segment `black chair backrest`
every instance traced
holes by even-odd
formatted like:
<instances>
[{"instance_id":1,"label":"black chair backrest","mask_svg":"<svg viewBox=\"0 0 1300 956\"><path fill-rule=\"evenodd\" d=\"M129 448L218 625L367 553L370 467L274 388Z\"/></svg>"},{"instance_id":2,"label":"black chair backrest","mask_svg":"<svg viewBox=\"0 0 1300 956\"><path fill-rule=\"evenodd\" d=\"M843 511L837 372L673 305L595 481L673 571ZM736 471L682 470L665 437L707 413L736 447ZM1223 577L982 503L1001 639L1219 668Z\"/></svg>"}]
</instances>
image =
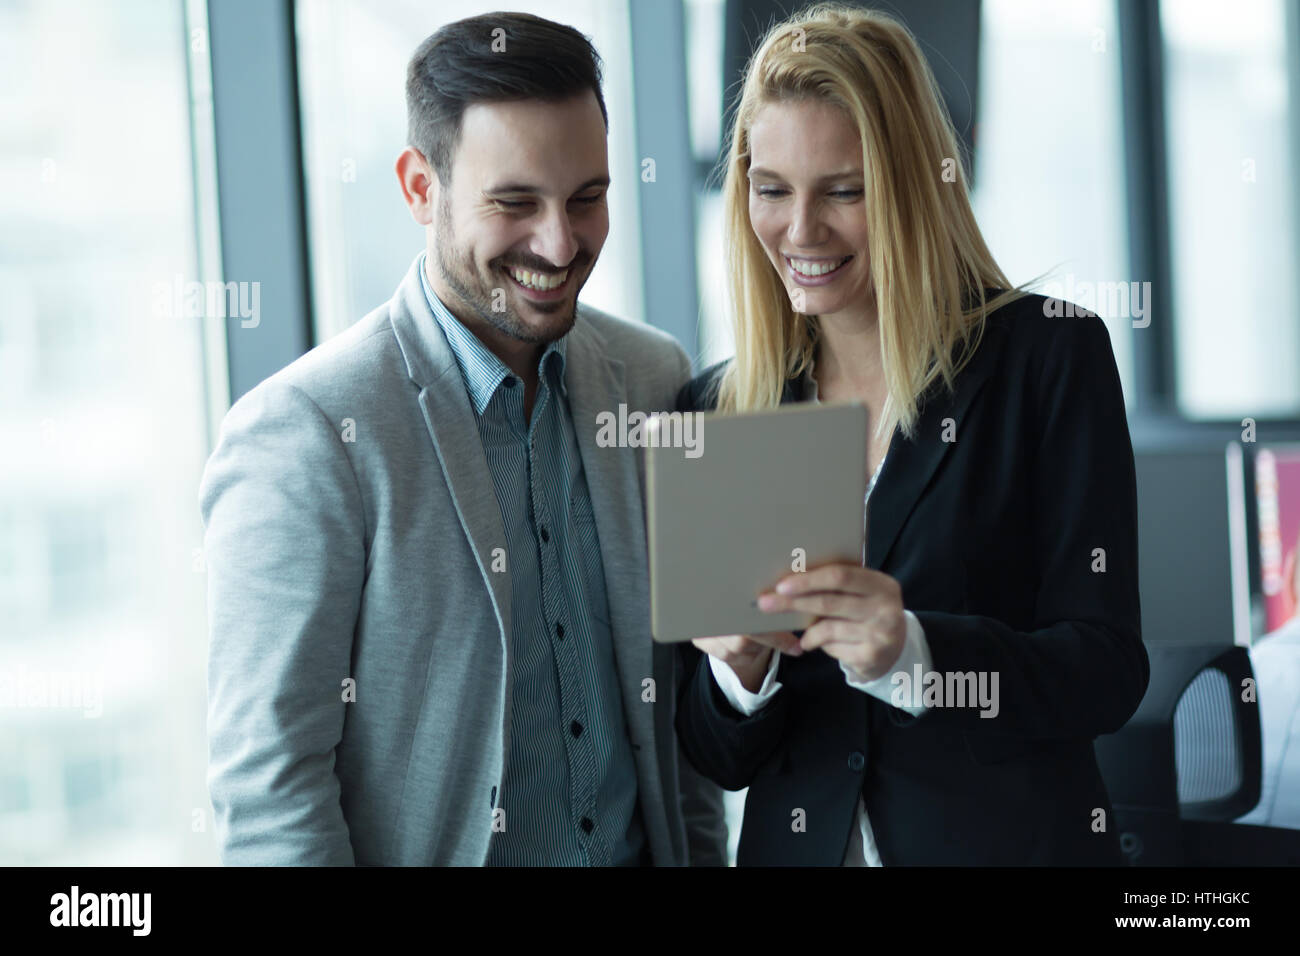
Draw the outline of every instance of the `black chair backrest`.
<instances>
[{"instance_id":1,"label":"black chair backrest","mask_svg":"<svg viewBox=\"0 0 1300 956\"><path fill-rule=\"evenodd\" d=\"M1261 731L1257 703L1244 690L1252 672L1247 650L1234 645L1153 643L1146 645L1152 669L1148 691L1133 718L1119 732L1097 738L1095 745L1098 761L1121 831L1121 844L1133 862L1176 866L1182 862L1182 820L1229 821L1251 810L1259 800L1262 771Z\"/></svg>"},{"instance_id":2,"label":"black chair backrest","mask_svg":"<svg viewBox=\"0 0 1300 956\"><path fill-rule=\"evenodd\" d=\"M1253 682L1248 652L1242 647L1229 647L1192 680L1179 701L1174 714L1174 736L1180 816L1185 819L1229 821L1249 812L1259 801L1262 776L1262 748L1261 727L1256 694L1245 694L1247 680Z\"/></svg>"}]
</instances>

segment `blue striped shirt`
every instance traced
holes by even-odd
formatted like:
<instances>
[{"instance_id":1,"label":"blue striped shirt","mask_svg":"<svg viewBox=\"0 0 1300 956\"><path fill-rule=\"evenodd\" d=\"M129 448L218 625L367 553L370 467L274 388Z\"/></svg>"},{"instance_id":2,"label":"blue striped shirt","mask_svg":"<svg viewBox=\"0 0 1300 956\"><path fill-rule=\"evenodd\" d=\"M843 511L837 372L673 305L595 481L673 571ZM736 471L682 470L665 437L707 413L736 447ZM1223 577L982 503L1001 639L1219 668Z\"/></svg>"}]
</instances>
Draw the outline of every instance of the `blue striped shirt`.
<instances>
[{"instance_id":1,"label":"blue striped shirt","mask_svg":"<svg viewBox=\"0 0 1300 956\"><path fill-rule=\"evenodd\" d=\"M604 576L595 521L564 382L567 336L548 344L539 362L539 383L530 422L524 419L524 383L447 309L428 285L423 256L419 269L426 297L461 371L473 409L506 534L512 605L509 650L513 668L509 754L494 806L504 809L503 825L494 827L487 860L488 865L636 865L646 842L637 810L637 778L616 678Z\"/></svg>"}]
</instances>

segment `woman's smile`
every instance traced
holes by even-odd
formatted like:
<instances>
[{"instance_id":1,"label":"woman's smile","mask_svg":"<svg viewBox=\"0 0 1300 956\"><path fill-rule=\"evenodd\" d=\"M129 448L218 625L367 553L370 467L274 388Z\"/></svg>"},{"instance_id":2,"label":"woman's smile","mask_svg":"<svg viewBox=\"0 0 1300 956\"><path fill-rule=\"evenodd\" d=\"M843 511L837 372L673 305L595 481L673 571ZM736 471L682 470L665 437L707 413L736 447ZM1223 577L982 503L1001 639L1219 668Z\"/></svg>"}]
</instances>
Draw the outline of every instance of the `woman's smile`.
<instances>
[{"instance_id":1,"label":"woman's smile","mask_svg":"<svg viewBox=\"0 0 1300 956\"><path fill-rule=\"evenodd\" d=\"M844 275L845 267L854 257L853 255L835 258L809 258L784 255L788 273L796 283L802 286L819 286L829 284Z\"/></svg>"}]
</instances>

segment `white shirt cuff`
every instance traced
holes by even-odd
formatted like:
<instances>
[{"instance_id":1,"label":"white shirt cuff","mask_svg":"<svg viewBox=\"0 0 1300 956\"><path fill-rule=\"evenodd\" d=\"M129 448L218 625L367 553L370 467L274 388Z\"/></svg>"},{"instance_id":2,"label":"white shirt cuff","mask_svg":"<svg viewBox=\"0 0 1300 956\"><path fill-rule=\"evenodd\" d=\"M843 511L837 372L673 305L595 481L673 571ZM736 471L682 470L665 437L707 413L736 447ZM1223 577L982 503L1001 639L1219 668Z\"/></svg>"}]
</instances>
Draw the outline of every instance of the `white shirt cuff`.
<instances>
[{"instance_id":1,"label":"white shirt cuff","mask_svg":"<svg viewBox=\"0 0 1300 956\"><path fill-rule=\"evenodd\" d=\"M932 659L923 628L914 614L905 609L906 633L904 645L897 659L889 671L874 680L859 682L851 676L852 672L841 661L841 669L849 686L869 694L893 706L899 706L895 700L898 685L894 679L897 674L903 673L910 682L913 678L915 669L918 664L923 675L932 669ZM899 707L913 716L919 716L927 709L923 703Z\"/></svg>"},{"instance_id":2,"label":"white shirt cuff","mask_svg":"<svg viewBox=\"0 0 1300 956\"><path fill-rule=\"evenodd\" d=\"M748 691L743 685L739 677L729 665L712 655L708 657L714 678L729 704L737 711L747 717L761 709L773 698L783 685L776 681L776 673L779 666L780 653L774 650L771 654L767 673L757 693Z\"/></svg>"}]
</instances>

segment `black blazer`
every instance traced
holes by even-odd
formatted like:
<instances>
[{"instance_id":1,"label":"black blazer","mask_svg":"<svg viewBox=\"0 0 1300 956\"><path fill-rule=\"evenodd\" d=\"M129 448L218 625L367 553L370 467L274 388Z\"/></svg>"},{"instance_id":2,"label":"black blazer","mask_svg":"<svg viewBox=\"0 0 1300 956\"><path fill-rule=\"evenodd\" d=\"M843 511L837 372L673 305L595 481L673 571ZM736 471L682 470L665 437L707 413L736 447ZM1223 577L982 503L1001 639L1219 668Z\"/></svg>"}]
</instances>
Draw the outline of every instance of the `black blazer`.
<instances>
[{"instance_id":1,"label":"black blazer","mask_svg":"<svg viewBox=\"0 0 1300 956\"><path fill-rule=\"evenodd\" d=\"M992 864L1121 865L1117 829L1092 747L1095 736L1118 730L1133 715L1147 687L1150 667L1140 634L1135 468L1120 382L1106 327L1097 316L1046 317L1042 295L1016 300L987 317L983 341L949 393L940 380L926 395L914 440L897 433L868 505L868 565L899 580L905 605L923 625L935 672L998 672L999 714L989 719L974 708L932 708L918 718L847 685L837 661L820 652L779 661L780 692L766 708L745 719L726 702L702 654L689 644L681 648L692 667L681 691L676 725L684 751L697 769L727 789L749 788L737 863L840 865L862 794L883 864ZM718 364L687 385L677 401L683 411L712 408ZM801 380L790 380L782 402L802 400ZM805 833L792 826L797 808L805 811Z\"/></svg>"}]
</instances>

